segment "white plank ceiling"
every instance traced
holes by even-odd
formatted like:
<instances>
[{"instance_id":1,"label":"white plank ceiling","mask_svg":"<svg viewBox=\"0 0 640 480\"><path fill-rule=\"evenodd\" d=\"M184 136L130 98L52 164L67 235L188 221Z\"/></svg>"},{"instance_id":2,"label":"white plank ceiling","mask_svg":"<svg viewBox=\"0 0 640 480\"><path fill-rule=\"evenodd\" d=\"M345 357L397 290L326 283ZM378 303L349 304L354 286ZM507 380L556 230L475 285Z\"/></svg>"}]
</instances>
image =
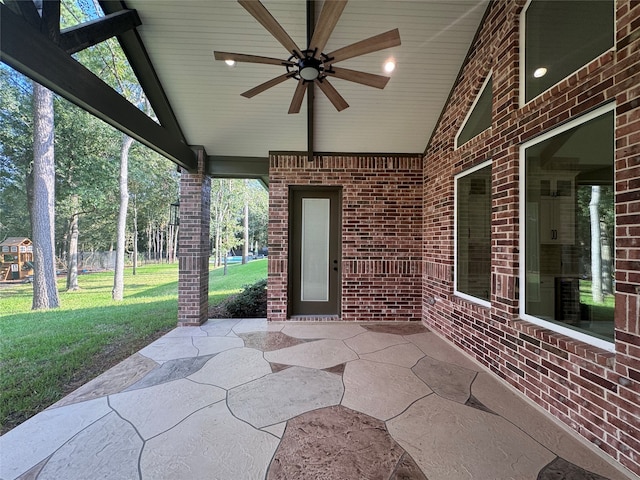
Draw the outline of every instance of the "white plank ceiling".
<instances>
[{"instance_id":1,"label":"white plank ceiling","mask_svg":"<svg viewBox=\"0 0 640 480\"><path fill-rule=\"evenodd\" d=\"M127 6L138 11L143 24L138 30L190 145L204 145L209 155L266 157L270 151L307 151L306 97L300 114L286 114L297 83L291 79L250 99L240 97L241 93L285 72L284 67L244 63L231 67L213 58L213 50L259 55L287 59L287 51L234 0L127 0ZM487 0L460 0L440 1L424 0L402 1L352 0L347 5L325 49L328 52L398 27L403 45L341 62L337 66L383 75L382 66L390 57L398 63L385 89L381 90L337 79L330 80L351 107L338 113L320 90L316 88L314 124L315 152L369 152L408 153L423 152L487 6ZM306 47L306 3L302 0L264 0L264 4L302 50Z\"/></svg>"}]
</instances>

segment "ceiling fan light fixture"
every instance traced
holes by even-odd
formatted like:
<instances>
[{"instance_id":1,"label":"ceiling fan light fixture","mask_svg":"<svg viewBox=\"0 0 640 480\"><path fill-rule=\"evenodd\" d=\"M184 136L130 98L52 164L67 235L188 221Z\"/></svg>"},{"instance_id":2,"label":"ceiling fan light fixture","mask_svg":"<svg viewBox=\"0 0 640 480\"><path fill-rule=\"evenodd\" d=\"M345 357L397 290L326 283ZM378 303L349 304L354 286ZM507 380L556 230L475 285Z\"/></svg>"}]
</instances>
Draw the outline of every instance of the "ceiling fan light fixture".
<instances>
[{"instance_id":1,"label":"ceiling fan light fixture","mask_svg":"<svg viewBox=\"0 0 640 480\"><path fill-rule=\"evenodd\" d=\"M313 81L320 77L321 72L323 69L322 62L319 60L311 56L307 56L298 62L298 73L301 78L306 81Z\"/></svg>"},{"instance_id":2,"label":"ceiling fan light fixture","mask_svg":"<svg viewBox=\"0 0 640 480\"><path fill-rule=\"evenodd\" d=\"M225 62L228 66L232 67L236 65L236 61L232 59L226 59Z\"/></svg>"},{"instance_id":3,"label":"ceiling fan light fixture","mask_svg":"<svg viewBox=\"0 0 640 480\"><path fill-rule=\"evenodd\" d=\"M309 66L305 66L307 67L304 67L299 70L299 74L301 78L307 81L312 81L318 78L320 72L315 67Z\"/></svg>"}]
</instances>

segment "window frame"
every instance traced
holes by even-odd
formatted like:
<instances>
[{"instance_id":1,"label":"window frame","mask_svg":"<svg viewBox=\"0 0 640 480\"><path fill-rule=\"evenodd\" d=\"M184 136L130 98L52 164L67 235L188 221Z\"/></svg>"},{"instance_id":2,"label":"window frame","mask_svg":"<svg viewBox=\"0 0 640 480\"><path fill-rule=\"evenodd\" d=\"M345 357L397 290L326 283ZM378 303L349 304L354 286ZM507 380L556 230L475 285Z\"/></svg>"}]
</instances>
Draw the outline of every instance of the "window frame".
<instances>
[{"instance_id":1,"label":"window frame","mask_svg":"<svg viewBox=\"0 0 640 480\"><path fill-rule=\"evenodd\" d=\"M484 92L490 80L492 80L492 70L490 70L484 80L480 89L467 113L462 123L455 136L454 141L454 148L457 149L465 145L475 138L479 135L491 129L493 125L490 125L487 129L483 130L476 135L472 137L463 144L459 144L459 137L461 133L465 127L475 108L480 98ZM492 120L493 124L493 116L491 114ZM493 113L492 108L490 113ZM493 101L493 95L492 98Z\"/></svg>"},{"instance_id":2,"label":"window frame","mask_svg":"<svg viewBox=\"0 0 640 480\"><path fill-rule=\"evenodd\" d=\"M460 291L457 289L458 277L458 189L458 180L487 167L492 167L493 159L488 159L455 175L454 180L454 255L453 288L455 296L480 305L489 308L491 307L491 302ZM492 290L492 282L490 273L489 285L490 285L489 297L491 298ZM490 216L489 223L491 227L492 221L491 216L492 212L490 208L489 215ZM492 202L492 190L493 180L491 183L491 190L489 194ZM491 259L490 264L492 265Z\"/></svg>"},{"instance_id":3,"label":"window frame","mask_svg":"<svg viewBox=\"0 0 640 480\"><path fill-rule=\"evenodd\" d=\"M615 352L615 341L608 341L540 318L526 313L526 213L526 152L528 148L603 115L612 112L614 121L614 136L615 134L615 101L604 105L569 121L560 126L521 144L519 148L519 188L520 192L519 199L519 243L520 247L519 260L519 318L552 331L610 352ZM615 161L615 150L612 155Z\"/></svg>"},{"instance_id":4,"label":"window frame","mask_svg":"<svg viewBox=\"0 0 640 480\"><path fill-rule=\"evenodd\" d=\"M519 106L522 107L534 101L557 85L573 75L597 58L609 52L615 52L616 30L615 31L616 11L616 2L612 1L613 15L613 20L611 27L614 41L612 46L606 51L591 59L587 64L579 66L578 68L566 76L550 86L539 94L527 101L525 88L526 80L525 62L526 58L526 14L528 9L534 0L527 0L519 16L520 29L519 36L520 55L519 56Z\"/></svg>"}]
</instances>

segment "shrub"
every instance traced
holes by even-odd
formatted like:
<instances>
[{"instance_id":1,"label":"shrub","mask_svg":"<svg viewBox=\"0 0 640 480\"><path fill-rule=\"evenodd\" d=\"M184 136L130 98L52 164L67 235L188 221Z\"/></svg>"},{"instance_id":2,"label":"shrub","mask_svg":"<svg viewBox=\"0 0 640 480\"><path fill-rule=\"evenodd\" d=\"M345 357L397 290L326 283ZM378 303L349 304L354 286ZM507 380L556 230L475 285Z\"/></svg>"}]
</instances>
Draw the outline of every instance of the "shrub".
<instances>
[{"instance_id":1,"label":"shrub","mask_svg":"<svg viewBox=\"0 0 640 480\"><path fill-rule=\"evenodd\" d=\"M230 318L265 318L267 315L267 279L259 281L252 285L245 286L242 292L228 300L225 304L225 310Z\"/></svg>"}]
</instances>

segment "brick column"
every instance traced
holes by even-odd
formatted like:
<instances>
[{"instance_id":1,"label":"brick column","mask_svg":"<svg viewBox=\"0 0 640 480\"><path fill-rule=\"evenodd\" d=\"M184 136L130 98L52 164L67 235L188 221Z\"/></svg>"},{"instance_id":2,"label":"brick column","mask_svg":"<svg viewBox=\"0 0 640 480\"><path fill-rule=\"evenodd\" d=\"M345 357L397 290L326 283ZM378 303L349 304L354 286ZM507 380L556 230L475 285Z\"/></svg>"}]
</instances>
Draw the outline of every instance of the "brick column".
<instances>
[{"instance_id":1,"label":"brick column","mask_svg":"<svg viewBox=\"0 0 640 480\"><path fill-rule=\"evenodd\" d=\"M210 221L210 197L211 183L210 179L206 174L206 151L202 148L198 148L196 152L198 160L198 172L182 172L180 183L180 216L179 239L178 326L198 326L205 322L208 316L209 255L210 251L209 233Z\"/></svg>"}]
</instances>

